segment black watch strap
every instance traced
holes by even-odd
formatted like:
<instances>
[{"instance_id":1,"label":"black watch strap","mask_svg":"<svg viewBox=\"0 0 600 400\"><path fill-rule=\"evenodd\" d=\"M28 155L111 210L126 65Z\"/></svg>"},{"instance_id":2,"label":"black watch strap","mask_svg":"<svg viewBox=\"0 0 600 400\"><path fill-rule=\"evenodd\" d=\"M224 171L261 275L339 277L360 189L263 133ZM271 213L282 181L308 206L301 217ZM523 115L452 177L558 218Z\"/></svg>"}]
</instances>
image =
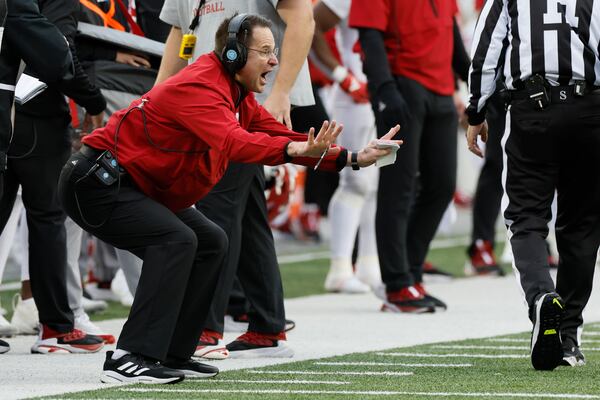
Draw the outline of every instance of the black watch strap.
<instances>
[{"instance_id":1,"label":"black watch strap","mask_svg":"<svg viewBox=\"0 0 600 400\"><path fill-rule=\"evenodd\" d=\"M353 170L359 170L360 168L358 164L358 152L352 152L351 155L351 165Z\"/></svg>"}]
</instances>

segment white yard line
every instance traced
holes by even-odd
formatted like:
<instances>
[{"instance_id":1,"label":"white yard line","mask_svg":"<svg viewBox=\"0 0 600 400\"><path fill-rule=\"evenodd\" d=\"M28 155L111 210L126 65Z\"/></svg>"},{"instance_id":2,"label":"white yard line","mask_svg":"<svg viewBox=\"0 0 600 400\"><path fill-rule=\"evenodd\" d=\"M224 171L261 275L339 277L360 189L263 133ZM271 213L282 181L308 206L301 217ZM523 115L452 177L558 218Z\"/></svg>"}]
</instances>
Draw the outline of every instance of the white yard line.
<instances>
[{"instance_id":1,"label":"white yard line","mask_svg":"<svg viewBox=\"0 0 600 400\"><path fill-rule=\"evenodd\" d=\"M513 359L528 358L530 355L514 354L504 354L500 355L482 354L471 354L465 353L461 354L455 353L446 354L432 353L420 353L396 352L392 353L384 352L377 352L376 355L389 356L407 357L430 358L474 358L495 359L500 358Z\"/></svg>"},{"instance_id":2,"label":"white yard line","mask_svg":"<svg viewBox=\"0 0 600 400\"><path fill-rule=\"evenodd\" d=\"M492 342L514 343L530 343L531 340L528 338L489 338L484 340Z\"/></svg>"},{"instance_id":3,"label":"white yard line","mask_svg":"<svg viewBox=\"0 0 600 400\"><path fill-rule=\"evenodd\" d=\"M358 372L348 371L333 371L329 372L325 371L285 371L277 370L273 371L253 370L249 370L248 373L255 374L264 374L262 375L275 374L289 375L293 374L312 375L328 375L367 376L410 376L414 374L413 372L406 372L384 371L377 372L371 371L362 371Z\"/></svg>"},{"instance_id":4,"label":"white yard line","mask_svg":"<svg viewBox=\"0 0 600 400\"><path fill-rule=\"evenodd\" d=\"M345 395L368 396L424 396L447 397L470 397L483 398L487 397L538 398L580 399L600 399L600 395L577 394L557 393L532 393L510 392L503 393L483 392L419 392L397 391L345 391L323 390L294 390L272 389L261 390L241 389L156 389L134 388L124 388L119 391L138 393L221 393L225 394L229 393L244 394L292 394L325 395Z\"/></svg>"},{"instance_id":5,"label":"white yard line","mask_svg":"<svg viewBox=\"0 0 600 400\"><path fill-rule=\"evenodd\" d=\"M434 345L430 348L443 349L457 349L455 350L464 349L471 349L492 350L529 350L529 346L495 346L489 345L491 346L481 345Z\"/></svg>"},{"instance_id":6,"label":"white yard line","mask_svg":"<svg viewBox=\"0 0 600 400\"><path fill-rule=\"evenodd\" d=\"M262 384L307 384L311 385L315 384L332 385L347 385L353 382L341 381L329 381L307 380L263 380L265 379L257 380L229 379L205 380L200 379L198 380L194 380L194 383L221 384L219 383L239 383Z\"/></svg>"},{"instance_id":7,"label":"white yard line","mask_svg":"<svg viewBox=\"0 0 600 400\"><path fill-rule=\"evenodd\" d=\"M411 367L426 367L445 368L449 368L472 367L474 364L456 364L434 363L403 363L381 362L314 362L313 365L340 366L388 366Z\"/></svg>"}]
</instances>

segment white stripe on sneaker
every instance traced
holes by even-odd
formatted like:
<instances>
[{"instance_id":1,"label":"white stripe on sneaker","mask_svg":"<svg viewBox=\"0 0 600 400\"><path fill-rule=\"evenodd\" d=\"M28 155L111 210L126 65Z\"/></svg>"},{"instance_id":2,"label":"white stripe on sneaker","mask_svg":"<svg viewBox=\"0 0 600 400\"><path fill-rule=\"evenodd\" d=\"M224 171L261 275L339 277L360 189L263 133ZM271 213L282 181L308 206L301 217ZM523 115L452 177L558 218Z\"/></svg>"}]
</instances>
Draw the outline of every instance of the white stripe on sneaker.
<instances>
[{"instance_id":1,"label":"white stripe on sneaker","mask_svg":"<svg viewBox=\"0 0 600 400\"><path fill-rule=\"evenodd\" d=\"M126 369L133 365L133 363L132 362L128 362L124 364L117 368L117 370L122 371L125 369Z\"/></svg>"},{"instance_id":2,"label":"white stripe on sneaker","mask_svg":"<svg viewBox=\"0 0 600 400\"><path fill-rule=\"evenodd\" d=\"M136 364L137 365L134 365L130 368L125 371L125 372L130 374L134 372L134 371L140 367L140 366Z\"/></svg>"},{"instance_id":3,"label":"white stripe on sneaker","mask_svg":"<svg viewBox=\"0 0 600 400\"><path fill-rule=\"evenodd\" d=\"M139 375L144 372L149 370L149 368L144 368L146 367L142 368L135 372L134 375L137 375L135 376Z\"/></svg>"}]
</instances>

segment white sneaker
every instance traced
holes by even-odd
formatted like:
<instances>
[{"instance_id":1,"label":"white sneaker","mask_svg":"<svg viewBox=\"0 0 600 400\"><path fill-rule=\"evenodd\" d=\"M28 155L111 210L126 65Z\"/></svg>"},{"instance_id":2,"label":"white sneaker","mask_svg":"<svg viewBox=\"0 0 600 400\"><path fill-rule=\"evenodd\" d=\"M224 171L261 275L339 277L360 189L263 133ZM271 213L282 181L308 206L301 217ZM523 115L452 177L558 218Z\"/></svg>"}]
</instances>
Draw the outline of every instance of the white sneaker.
<instances>
[{"instance_id":1,"label":"white sneaker","mask_svg":"<svg viewBox=\"0 0 600 400\"><path fill-rule=\"evenodd\" d=\"M0 337L9 337L14 335L17 333L17 329L13 326L10 323L4 316L0 315Z\"/></svg>"},{"instance_id":2,"label":"white sneaker","mask_svg":"<svg viewBox=\"0 0 600 400\"><path fill-rule=\"evenodd\" d=\"M133 297L130 290L125 277L123 270L119 269L113 279L111 283L111 291L115 294L119 301L122 305L131 307L133 303Z\"/></svg>"},{"instance_id":3,"label":"white sneaker","mask_svg":"<svg viewBox=\"0 0 600 400\"><path fill-rule=\"evenodd\" d=\"M114 344L116 340L114 336L105 332L92 322L91 322L87 313L83 313L83 314L75 318L74 323L74 328L82 331L87 334L97 336L103 339L105 344Z\"/></svg>"},{"instance_id":4,"label":"white sneaker","mask_svg":"<svg viewBox=\"0 0 600 400\"><path fill-rule=\"evenodd\" d=\"M328 274L324 285L326 290L330 292L336 292L349 294L353 294L366 293L370 291L370 287L364 283L354 276L352 276L349 278L341 279L334 276Z\"/></svg>"},{"instance_id":5,"label":"white sneaker","mask_svg":"<svg viewBox=\"0 0 600 400\"><path fill-rule=\"evenodd\" d=\"M97 282L94 282L86 284L85 289L90 296L93 300L112 301L119 302L119 298L111 289L107 288L99 288Z\"/></svg>"},{"instance_id":6,"label":"white sneaker","mask_svg":"<svg viewBox=\"0 0 600 400\"><path fill-rule=\"evenodd\" d=\"M106 301L100 300L93 300L82 296L81 303L81 304L83 308L86 313L92 313L99 312L103 311L107 309L108 305Z\"/></svg>"},{"instance_id":7,"label":"white sneaker","mask_svg":"<svg viewBox=\"0 0 600 400\"><path fill-rule=\"evenodd\" d=\"M17 329L17 333L21 335L36 335L40 331L38 326L39 320L38 311L33 298L23 300L18 293L14 295L13 302L13 315L11 321L12 326Z\"/></svg>"}]
</instances>

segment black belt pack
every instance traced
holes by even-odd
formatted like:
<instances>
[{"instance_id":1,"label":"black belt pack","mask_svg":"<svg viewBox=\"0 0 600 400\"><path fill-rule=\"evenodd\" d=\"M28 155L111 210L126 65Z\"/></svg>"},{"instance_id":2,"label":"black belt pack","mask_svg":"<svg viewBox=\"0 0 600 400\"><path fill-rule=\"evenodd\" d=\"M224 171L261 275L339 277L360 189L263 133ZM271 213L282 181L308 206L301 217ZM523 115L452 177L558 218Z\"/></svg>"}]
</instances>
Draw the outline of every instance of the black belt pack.
<instances>
[{"instance_id":1,"label":"black belt pack","mask_svg":"<svg viewBox=\"0 0 600 400\"><path fill-rule=\"evenodd\" d=\"M80 151L85 157L91 160L94 160L94 163L86 175L90 177L93 173L100 182L108 186L114 184L125 171L119 166L118 162L110 150L100 150L92 148L86 145L83 145Z\"/></svg>"}]
</instances>

